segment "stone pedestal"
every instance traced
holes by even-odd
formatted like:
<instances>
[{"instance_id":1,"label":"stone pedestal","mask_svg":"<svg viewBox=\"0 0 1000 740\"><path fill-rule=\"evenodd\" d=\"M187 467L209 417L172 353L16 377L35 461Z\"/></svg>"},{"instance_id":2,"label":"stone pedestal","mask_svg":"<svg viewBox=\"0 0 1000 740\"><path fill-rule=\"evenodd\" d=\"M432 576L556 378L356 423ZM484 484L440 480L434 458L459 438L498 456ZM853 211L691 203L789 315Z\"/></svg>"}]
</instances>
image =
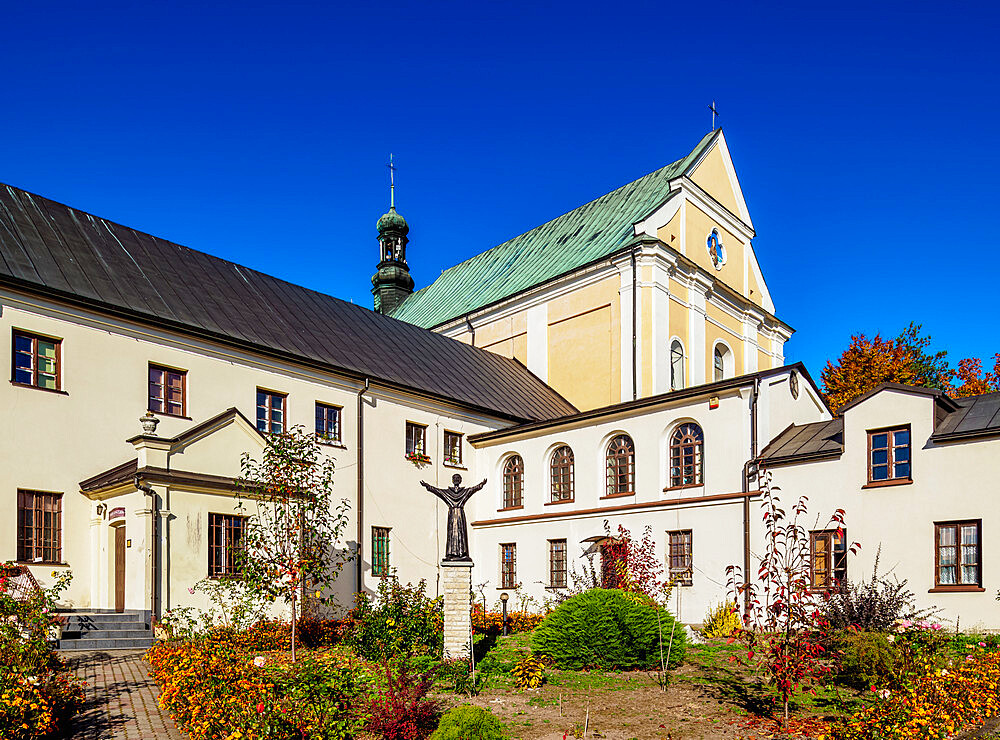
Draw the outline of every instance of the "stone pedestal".
<instances>
[{"instance_id":1,"label":"stone pedestal","mask_svg":"<svg viewBox=\"0 0 1000 740\"><path fill-rule=\"evenodd\" d=\"M442 561L444 608L444 643L443 656L445 660L468 658L471 650L471 608L472 588L471 571L474 564L470 561Z\"/></svg>"}]
</instances>

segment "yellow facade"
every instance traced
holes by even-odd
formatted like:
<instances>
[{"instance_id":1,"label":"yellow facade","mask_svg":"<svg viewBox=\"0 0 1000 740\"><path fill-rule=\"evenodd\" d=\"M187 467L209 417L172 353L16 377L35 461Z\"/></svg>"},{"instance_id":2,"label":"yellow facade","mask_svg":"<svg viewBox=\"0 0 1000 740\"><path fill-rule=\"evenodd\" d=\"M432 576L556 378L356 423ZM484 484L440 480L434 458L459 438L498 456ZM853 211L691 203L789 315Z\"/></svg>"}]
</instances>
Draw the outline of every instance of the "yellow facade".
<instances>
[{"instance_id":1,"label":"yellow facade","mask_svg":"<svg viewBox=\"0 0 1000 740\"><path fill-rule=\"evenodd\" d=\"M720 147L716 146L707 155L690 176L692 180L732 213L738 215L740 212L737 194L732 185Z\"/></svg>"}]
</instances>

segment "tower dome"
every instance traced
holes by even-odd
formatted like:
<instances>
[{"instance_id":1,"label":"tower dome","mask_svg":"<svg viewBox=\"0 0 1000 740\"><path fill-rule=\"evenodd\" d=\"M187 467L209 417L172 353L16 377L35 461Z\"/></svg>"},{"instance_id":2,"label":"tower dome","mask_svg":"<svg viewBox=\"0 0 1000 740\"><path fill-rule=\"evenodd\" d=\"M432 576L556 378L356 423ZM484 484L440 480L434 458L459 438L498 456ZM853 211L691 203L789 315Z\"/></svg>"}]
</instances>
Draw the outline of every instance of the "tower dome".
<instances>
[{"instance_id":1,"label":"tower dome","mask_svg":"<svg viewBox=\"0 0 1000 740\"><path fill-rule=\"evenodd\" d=\"M404 235L408 234L409 228L407 223L404 217L398 213L393 205L389 210L378 219L377 228L379 235L389 231L394 231Z\"/></svg>"}]
</instances>

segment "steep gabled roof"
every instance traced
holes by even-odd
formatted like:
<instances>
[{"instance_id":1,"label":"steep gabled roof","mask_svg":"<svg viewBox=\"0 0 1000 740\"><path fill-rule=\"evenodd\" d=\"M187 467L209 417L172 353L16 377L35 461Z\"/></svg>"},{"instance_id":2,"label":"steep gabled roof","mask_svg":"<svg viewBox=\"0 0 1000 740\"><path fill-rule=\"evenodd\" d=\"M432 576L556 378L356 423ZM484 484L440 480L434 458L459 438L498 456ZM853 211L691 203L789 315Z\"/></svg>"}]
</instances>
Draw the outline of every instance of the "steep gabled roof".
<instances>
[{"instance_id":1,"label":"steep gabled roof","mask_svg":"<svg viewBox=\"0 0 1000 740\"><path fill-rule=\"evenodd\" d=\"M634 236L633 224L645 218L671 198L668 183L688 170L720 133L720 129L705 136L687 156L446 270L430 285L412 294L393 313L393 317L424 327L433 327L509 297L609 255L626 245Z\"/></svg>"},{"instance_id":2,"label":"steep gabled roof","mask_svg":"<svg viewBox=\"0 0 1000 740\"><path fill-rule=\"evenodd\" d=\"M0 185L0 285L26 290L131 319L358 378L364 377L516 421L544 419L575 412L575 408L518 362L309 289L103 219L13 187Z\"/></svg>"}]
</instances>

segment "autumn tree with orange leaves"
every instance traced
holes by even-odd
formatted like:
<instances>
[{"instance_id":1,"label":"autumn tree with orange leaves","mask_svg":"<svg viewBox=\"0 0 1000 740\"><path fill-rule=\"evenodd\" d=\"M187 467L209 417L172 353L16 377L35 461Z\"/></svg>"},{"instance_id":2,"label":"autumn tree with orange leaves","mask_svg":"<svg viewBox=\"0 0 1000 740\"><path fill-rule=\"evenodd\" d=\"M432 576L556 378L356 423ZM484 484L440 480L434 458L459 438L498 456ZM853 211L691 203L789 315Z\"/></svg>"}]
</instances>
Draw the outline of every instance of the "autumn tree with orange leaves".
<instances>
[{"instance_id":1,"label":"autumn tree with orange leaves","mask_svg":"<svg viewBox=\"0 0 1000 740\"><path fill-rule=\"evenodd\" d=\"M957 370L952 370L948 364L946 351L930 352L931 336L921 334L921 325L912 323L895 339L883 339L879 334L871 339L862 334L852 336L850 345L836 362L828 361L821 375L826 400L835 413L846 404L883 383L890 382L938 389L956 397L965 397L1000 389L1000 354L995 356L996 364L992 372L983 373L980 360L975 358L960 360Z\"/></svg>"}]
</instances>

